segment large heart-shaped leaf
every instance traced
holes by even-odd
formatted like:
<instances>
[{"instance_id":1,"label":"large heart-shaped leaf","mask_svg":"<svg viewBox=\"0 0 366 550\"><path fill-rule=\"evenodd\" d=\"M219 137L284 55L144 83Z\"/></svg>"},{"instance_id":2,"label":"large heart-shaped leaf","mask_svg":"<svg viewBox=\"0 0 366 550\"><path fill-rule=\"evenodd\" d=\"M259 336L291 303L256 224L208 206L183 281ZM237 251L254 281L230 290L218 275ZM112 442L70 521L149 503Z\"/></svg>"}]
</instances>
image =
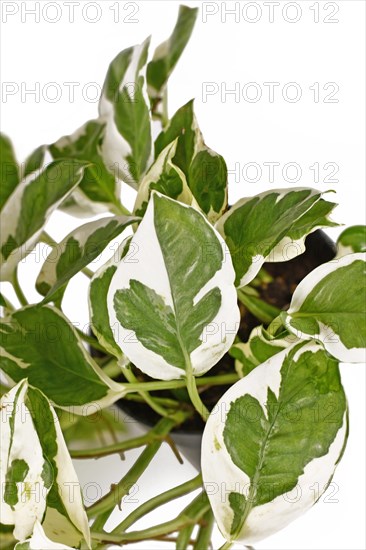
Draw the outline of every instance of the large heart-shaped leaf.
<instances>
[{"instance_id":1,"label":"large heart-shaped leaf","mask_svg":"<svg viewBox=\"0 0 366 550\"><path fill-rule=\"evenodd\" d=\"M300 338L308 339L315 338L321 341L328 352L341 361L348 362L364 362L366 355L366 272L365 267L366 253L360 253L347 255L322 265L314 270L302 280L295 290L288 311L281 314L286 327Z\"/></svg>"},{"instance_id":2,"label":"large heart-shaped leaf","mask_svg":"<svg viewBox=\"0 0 366 550\"><path fill-rule=\"evenodd\" d=\"M68 281L82 269L98 257L103 251L111 240L120 235L127 226L137 221L136 217L119 216L103 218L90 222L79 227L71 232L59 243L55 243L55 247L50 253L44 263L36 282L36 289L49 301L59 291L64 288Z\"/></svg>"},{"instance_id":3,"label":"large heart-shaped leaf","mask_svg":"<svg viewBox=\"0 0 366 550\"><path fill-rule=\"evenodd\" d=\"M193 109L193 100L189 102L178 110L158 137L155 143L155 157L159 155L163 149L177 139L178 141L175 154L172 162L181 169L185 175L189 186L199 206L212 223L218 219L227 207L227 168L223 157L205 145L202 134L199 128Z\"/></svg>"},{"instance_id":4,"label":"large heart-shaped leaf","mask_svg":"<svg viewBox=\"0 0 366 550\"><path fill-rule=\"evenodd\" d=\"M347 436L347 404L340 377L337 361L329 356L320 344L310 343L301 343L293 345L272 357L230 388L221 399L210 416L205 428L202 445L202 473L207 493L220 530L229 541L237 540L245 544L251 544L280 530L311 507L317 501L313 489L315 482L322 492L326 490L344 450Z\"/></svg>"},{"instance_id":5,"label":"large heart-shaped leaf","mask_svg":"<svg viewBox=\"0 0 366 550\"><path fill-rule=\"evenodd\" d=\"M138 189L138 185L150 162L152 153L151 124L147 103L145 98L144 79L142 71L146 63L150 38L140 45L125 49L119 53L109 66L99 105L99 111L102 118L106 123L105 135L101 149L103 158L106 165L114 169L121 179L133 187Z\"/></svg>"},{"instance_id":6,"label":"large heart-shaped leaf","mask_svg":"<svg viewBox=\"0 0 366 550\"><path fill-rule=\"evenodd\" d=\"M195 23L198 12L198 8L190 8L181 4L179 9L177 22L170 37L156 48L152 60L148 63L146 76L147 82L147 88L151 103L151 107L153 115L160 114L163 94L170 76L189 40Z\"/></svg>"},{"instance_id":7,"label":"large heart-shaped leaf","mask_svg":"<svg viewBox=\"0 0 366 550\"><path fill-rule=\"evenodd\" d=\"M61 138L56 142L48 147L54 159L66 158L83 160L89 162L79 186L62 206L63 210L72 214L84 217L104 212L109 210L116 213L120 213L120 184L113 166L107 167L102 159L101 152L102 145L105 138L105 129L106 123L101 120L90 120L73 134Z\"/></svg>"},{"instance_id":8,"label":"large heart-shaped leaf","mask_svg":"<svg viewBox=\"0 0 366 550\"><path fill-rule=\"evenodd\" d=\"M112 279L108 294L108 306L111 326L115 327L114 334L119 347L137 367L154 378L171 379L202 374L210 369L229 348L233 341L239 325L239 312L234 284L234 273L230 258L224 256L222 239L202 215L194 209L154 192L151 197L146 213L130 244L137 251L134 263L122 260Z\"/></svg>"},{"instance_id":9,"label":"large heart-shaped leaf","mask_svg":"<svg viewBox=\"0 0 366 550\"><path fill-rule=\"evenodd\" d=\"M0 360L0 366L7 376L15 382L27 377L30 384L40 389L57 407L72 407L73 412L78 414L87 415L95 412L95 406L103 407L112 403L124 394L123 385L115 383L104 374L86 351L76 331L59 310L50 306L31 306L17 311L1 323L0 330L2 352Z\"/></svg>"},{"instance_id":10,"label":"large heart-shaped leaf","mask_svg":"<svg viewBox=\"0 0 366 550\"><path fill-rule=\"evenodd\" d=\"M52 213L78 184L82 178L85 162L73 160L59 160L48 164L43 170L29 174L16 188L7 201L2 213L0 226L1 232L0 240L2 265L1 270L1 276L3 280L11 280L15 269L19 261L32 251L38 240L45 224Z\"/></svg>"},{"instance_id":11,"label":"large heart-shaped leaf","mask_svg":"<svg viewBox=\"0 0 366 550\"><path fill-rule=\"evenodd\" d=\"M319 226L321 220L324 216L324 208L317 208L316 204L321 198L321 192L308 188L294 188L289 190L270 190L252 197L239 200L228 212L223 215L215 226L225 239L231 253L236 274L236 286L241 287L247 285L257 274L265 261L269 261L273 253L272 261L288 260L304 251L303 245L291 247L292 252L288 256L288 244L294 240L301 243L304 237Z\"/></svg>"}]
</instances>

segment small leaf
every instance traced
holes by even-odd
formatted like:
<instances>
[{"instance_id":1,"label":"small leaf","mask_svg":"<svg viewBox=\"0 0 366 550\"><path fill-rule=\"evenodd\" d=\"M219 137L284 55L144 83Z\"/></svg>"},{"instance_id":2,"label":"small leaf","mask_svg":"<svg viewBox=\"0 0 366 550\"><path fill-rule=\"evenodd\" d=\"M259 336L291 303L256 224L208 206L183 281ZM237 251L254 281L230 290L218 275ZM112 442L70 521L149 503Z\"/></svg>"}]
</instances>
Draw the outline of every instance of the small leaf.
<instances>
[{"instance_id":1,"label":"small leaf","mask_svg":"<svg viewBox=\"0 0 366 550\"><path fill-rule=\"evenodd\" d=\"M202 473L208 496L220 530L229 541L238 541L246 545L252 544L280 530L306 511L316 502L313 489L315 483L324 491L328 486L345 447L347 436L347 402L341 382L337 361L329 356L320 344L310 343L297 343L278 353L256 368L247 376L232 386L223 396L208 419L204 432L202 446Z\"/></svg>"},{"instance_id":2,"label":"small leaf","mask_svg":"<svg viewBox=\"0 0 366 550\"><path fill-rule=\"evenodd\" d=\"M283 312L282 317L287 329L302 339L316 338L321 341L328 352L341 361L348 362L364 362L365 358L366 338L366 289L365 264L366 254L350 254L322 265L314 270L302 280L295 290L287 313Z\"/></svg>"},{"instance_id":3,"label":"small leaf","mask_svg":"<svg viewBox=\"0 0 366 550\"><path fill-rule=\"evenodd\" d=\"M212 223L218 219L227 207L227 167L223 158L205 145L193 111L193 100L189 102L177 111L167 126L159 135L155 143L155 158L159 155L163 149L177 139L176 153L171 161L182 170L186 177L189 186L199 206Z\"/></svg>"},{"instance_id":4,"label":"small leaf","mask_svg":"<svg viewBox=\"0 0 366 550\"><path fill-rule=\"evenodd\" d=\"M28 386L26 380L23 380L1 398L0 405L1 427L1 450L0 471L1 485L0 514L2 524L13 526L13 535L18 540L23 540L32 533L34 522L42 519L46 506L46 497L49 487L44 483L43 474L45 466L45 460L42 453L42 449L28 409L25 403L25 399Z\"/></svg>"},{"instance_id":5,"label":"small leaf","mask_svg":"<svg viewBox=\"0 0 366 550\"><path fill-rule=\"evenodd\" d=\"M24 178L36 171L41 169L43 167L47 150L47 145L42 145L35 149L27 158L25 162L23 173Z\"/></svg>"},{"instance_id":6,"label":"small leaf","mask_svg":"<svg viewBox=\"0 0 366 550\"><path fill-rule=\"evenodd\" d=\"M155 51L152 60L148 63L146 76L147 80L148 92L150 98L152 111L154 113L159 109L162 96L167 84L168 79L176 65L188 42L192 32L198 13L198 9L180 5L179 9L177 22L169 39L159 45Z\"/></svg>"},{"instance_id":7,"label":"small leaf","mask_svg":"<svg viewBox=\"0 0 366 550\"><path fill-rule=\"evenodd\" d=\"M39 293L45 296L48 302L59 291L64 288L68 281L82 269L98 257L103 251L111 240L115 238L122 233L127 226L139 220L133 217L120 216L103 218L84 224L68 234L50 253L44 263L36 282L36 287Z\"/></svg>"},{"instance_id":8,"label":"small leaf","mask_svg":"<svg viewBox=\"0 0 366 550\"><path fill-rule=\"evenodd\" d=\"M0 365L4 372L16 383L26 376L30 384L39 389L51 400L54 405L61 407L72 407L72 411L77 414L87 415L95 412L95 404L102 407L109 405L122 396L123 392L123 385L115 383L104 374L86 351L74 328L58 309L49 306L30 306L14 313L0 324L0 331L2 350L2 355L0 359ZM93 407L89 407L90 403L94 403Z\"/></svg>"},{"instance_id":9,"label":"small leaf","mask_svg":"<svg viewBox=\"0 0 366 550\"><path fill-rule=\"evenodd\" d=\"M19 261L32 251L38 240L45 224L52 213L78 184L83 174L84 163L80 161L68 160L53 161L40 172L35 172L26 177L17 187L7 202L3 210L1 220L1 242L2 280L12 280L13 273Z\"/></svg>"},{"instance_id":10,"label":"small leaf","mask_svg":"<svg viewBox=\"0 0 366 550\"><path fill-rule=\"evenodd\" d=\"M244 198L240 200L217 222L216 227L225 240L231 253L236 274L236 286L241 287L246 285L256 276L263 264L271 253L287 235L291 235L291 229L301 218L321 197L321 192L308 188L294 188L287 190L271 190L249 198ZM309 228L309 222L304 225ZM303 250L298 250L299 254Z\"/></svg>"},{"instance_id":11,"label":"small leaf","mask_svg":"<svg viewBox=\"0 0 366 550\"><path fill-rule=\"evenodd\" d=\"M337 253L337 258L343 256L347 254L353 253L366 252L366 226L362 225L357 225L349 227L342 232L338 238L337 243L338 252Z\"/></svg>"},{"instance_id":12,"label":"small leaf","mask_svg":"<svg viewBox=\"0 0 366 550\"><path fill-rule=\"evenodd\" d=\"M134 188L138 188L139 183L146 170L151 159L152 153L151 125L148 106L145 99L144 82L142 70L146 62L150 38L141 44L121 51L111 63L108 70L99 105L99 111L102 118L106 123L105 137L102 146L102 155L106 165L116 170L120 178Z\"/></svg>"},{"instance_id":13,"label":"small leaf","mask_svg":"<svg viewBox=\"0 0 366 550\"><path fill-rule=\"evenodd\" d=\"M112 166L106 166L102 158L101 151L105 137L106 123L101 120L91 120L78 129L74 134L60 138L57 142L48 147L54 159L66 158L83 160L89 163L78 187L71 196L73 203L67 202L60 207L67 212L82 217L108 211L118 213L120 206L120 184L115 174L117 170Z\"/></svg>"},{"instance_id":14,"label":"small leaf","mask_svg":"<svg viewBox=\"0 0 366 550\"><path fill-rule=\"evenodd\" d=\"M122 259L112 279L108 294L108 306L111 326L117 328L114 332L117 344L130 360L144 372L153 377L167 380L186 376L186 370L191 370L196 376L205 373L221 358L231 345L239 325L239 313L233 281L234 275L230 258L224 257L221 238L203 216L194 209L154 192L151 198L145 215L129 245L135 247L137 263L132 263Z\"/></svg>"},{"instance_id":15,"label":"small leaf","mask_svg":"<svg viewBox=\"0 0 366 550\"><path fill-rule=\"evenodd\" d=\"M176 153L177 143L177 138L175 141L164 148L143 179L139 188L134 208L135 214L141 217L145 214L152 190L159 192L164 195L184 203L190 205L194 202L193 196L187 184L186 178L182 170L173 164L172 159Z\"/></svg>"},{"instance_id":16,"label":"small leaf","mask_svg":"<svg viewBox=\"0 0 366 550\"><path fill-rule=\"evenodd\" d=\"M4 205L18 184L19 182L19 168L12 144L9 138L4 134L0 132L0 172L1 170L0 178L0 211L3 209Z\"/></svg>"},{"instance_id":17,"label":"small leaf","mask_svg":"<svg viewBox=\"0 0 366 550\"><path fill-rule=\"evenodd\" d=\"M254 328L250 335L248 342L244 343L240 342L236 343L230 348L229 353L235 360L235 368L240 377L244 377L256 367L271 357L290 345L290 340L293 341L294 337L290 337L287 339L282 339L271 338L267 331L261 326L259 326Z\"/></svg>"}]
</instances>

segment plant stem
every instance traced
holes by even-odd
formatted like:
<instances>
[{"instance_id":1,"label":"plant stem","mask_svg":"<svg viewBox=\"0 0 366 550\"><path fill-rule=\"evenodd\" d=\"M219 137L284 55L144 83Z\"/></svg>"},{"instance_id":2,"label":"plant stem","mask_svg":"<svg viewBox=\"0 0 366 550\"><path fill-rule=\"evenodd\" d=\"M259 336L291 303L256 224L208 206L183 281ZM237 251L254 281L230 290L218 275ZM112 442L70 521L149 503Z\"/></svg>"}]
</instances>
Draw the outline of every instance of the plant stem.
<instances>
[{"instance_id":1,"label":"plant stem","mask_svg":"<svg viewBox=\"0 0 366 550\"><path fill-rule=\"evenodd\" d=\"M156 436L161 436L151 442L141 454L135 463L127 473L117 484L112 486L110 491L94 504L87 509L87 513L89 517L94 517L107 511L112 509L115 505L119 504L124 496L128 495L131 488L134 485L145 470L159 449L165 436L170 432L172 428L181 423L185 420L186 414L179 411L174 417L161 419L153 430Z\"/></svg>"},{"instance_id":2,"label":"plant stem","mask_svg":"<svg viewBox=\"0 0 366 550\"><path fill-rule=\"evenodd\" d=\"M193 530L195 526L194 524L190 524L180 530L179 534L178 534L176 547L180 550L186 550L189 544ZM202 493L191 502L185 509L185 514L189 517L195 518L197 514L197 510L200 510L202 503Z\"/></svg>"},{"instance_id":3,"label":"plant stem","mask_svg":"<svg viewBox=\"0 0 366 550\"><path fill-rule=\"evenodd\" d=\"M148 392L144 391L140 391L138 392L141 396L152 409L158 414L163 417L168 417L170 413L162 406L156 402L154 398L152 398ZM138 381L130 368L122 367L122 371L128 381L132 383L138 383Z\"/></svg>"},{"instance_id":4,"label":"plant stem","mask_svg":"<svg viewBox=\"0 0 366 550\"><path fill-rule=\"evenodd\" d=\"M164 441L165 437L157 434L154 428L145 434L131 439L102 447L90 449L70 450L70 456L75 459L83 459L98 458L109 455L122 453L129 450L147 445L155 441Z\"/></svg>"},{"instance_id":5,"label":"plant stem","mask_svg":"<svg viewBox=\"0 0 366 550\"><path fill-rule=\"evenodd\" d=\"M209 509L203 517L203 525L200 526L195 543L194 542L193 550L197 550L208 549L210 546L211 539L214 522L214 518L213 514L212 509Z\"/></svg>"},{"instance_id":6,"label":"plant stem","mask_svg":"<svg viewBox=\"0 0 366 550\"><path fill-rule=\"evenodd\" d=\"M219 550L226 550L230 549L233 543L234 542L228 541L226 541L220 548Z\"/></svg>"},{"instance_id":7,"label":"plant stem","mask_svg":"<svg viewBox=\"0 0 366 550\"><path fill-rule=\"evenodd\" d=\"M111 511L109 510L97 516L95 520L92 525L92 528L96 531L102 530L103 529L106 522L110 515Z\"/></svg>"},{"instance_id":8,"label":"plant stem","mask_svg":"<svg viewBox=\"0 0 366 550\"><path fill-rule=\"evenodd\" d=\"M125 384L124 387L127 392L152 391L183 388L188 384L185 380L177 380L167 381L142 382ZM195 382L197 386L205 386L228 385L235 383L240 379L236 372L231 374L227 374L209 377L209 376L197 378Z\"/></svg>"},{"instance_id":9,"label":"plant stem","mask_svg":"<svg viewBox=\"0 0 366 550\"><path fill-rule=\"evenodd\" d=\"M202 484L202 476L200 474L191 480L158 495L152 498L141 505L132 512L112 531L112 534L122 533L142 517L151 511L164 504L189 493L200 487Z\"/></svg>"},{"instance_id":10,"label":"plant stem","mask_svg":"<svg viewBox=\"0 0 366 550\"><path fill-rule=\"evenodd\" d=\"M94 540L106 543L122 544L134 541L134 542L152 539L171 533L179 531L189 525L195 525L209 509L210 505L206 496L205 493L201 493L195 500L196 501L200 500L200 505L197 504L197 512L189 518L186 512L187 508L191 507L192 503L178 515L175 519L138 531L133 531L128 533L124 533L118 536L118 534L105 534L92 531L91 534Z\"/></svg>"},{"instance_id":11,"label":"plant stem","mask_svg":"<svg viewBox=\"0 0 366 550\"><path fill-rule=\"evenodd\" d=\"M238 289L237 292L238 297L242 304L258 319L263 322L267 324L271 323L280 313L281 311L280 309L247 292L243 289Z\"/></svg>"},{"instance_id":12,"label":"plant stem","mask_svg":"<svg viewBox=\"0 0 366 550\"><path fill-rule=\"evenodd\" d=\"M80 338L86 342L92 347L95 349L105 353L105 354L109 354L108 353L105 349L94 337L90 336L82 331L82 330L76 327L76 331L80 337Z\"/></svg>"},{"instance_id":13,"label":"plant stem","mask_svg":"<svg viewBox=\"0 0 366 550\"><path fill-rule=\"evenodd\" d=\"M196 384L196 379L191 369L187 371L186 381L188 393L192 403L197 411L205 422L209 418L210 413L203 403L198 392Z\"/></svg>"},{"instance_id":14,"label":"plant stem","mask_svg":"<svg viewBox=\"0 0 366 550\"><path fill-rule=\"evenodd\" d=\"M22 306L25 306L30 305L29 304L20 286L18 278L18 268L15 269L12 280L12 284L17 297L19 301Z\"/></svg>"}]
</instances>

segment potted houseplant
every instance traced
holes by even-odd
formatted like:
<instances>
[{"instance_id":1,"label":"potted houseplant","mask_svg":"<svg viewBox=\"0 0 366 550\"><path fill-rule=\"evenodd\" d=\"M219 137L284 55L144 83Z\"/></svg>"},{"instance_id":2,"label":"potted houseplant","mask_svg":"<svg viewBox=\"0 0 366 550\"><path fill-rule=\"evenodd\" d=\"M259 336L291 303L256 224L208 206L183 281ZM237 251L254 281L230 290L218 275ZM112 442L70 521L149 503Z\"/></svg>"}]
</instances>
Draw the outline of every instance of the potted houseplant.
<instances>
[{"instance_id":1,"label":"potted houseplant","mask_svg":"<svg viewBox=\"0 0 366 550\"><path fill-rule=\"evenodd\" d=\"M168 119L166 100L167 82L192 32L197 10L181 6L174 31L148 61L149 40L120 52L109 67L100 100L98 118L52 144L39 147L19 167L9 138L1 135L1 228L2 280L11 281L21 306L17 308L2 294L2 359L1 536L4 549L99 548L150 539L168 540L173 532L177 548L209 549L213 523L217 523L226 540L222 548L228 548L236 541L248 545L282 528L314 504L312 486L316 481L324 492L343 453L348 435L347 401L338 370L338 361L363 362L365 344L364 297L365 226L352 226L342 233L336 247L317 229L336 225L329 217L335 205L328 195L311 188L272 189L228 205L227 170L223 157L205 145L190 101ZM200 473L190 481L154 497L137 508L109 533L104 527L113 510L147 468L164 440L179 454L179 431L203 433ZM85 510L71 457L98 457L143 446L143 452L122 478L98 501ZM64 293L70 280L81 271L89 277L90 335L75 328L62 310ZM39 243L46 243L51 249L37 277L38 303L28 304L17 277L18 263ZM148 511L197 489L201 491L175 519L144 530L129 530ZM127 439L106 415L114 402L152 425L144 435ZM56 242L44 231L45 223L57 208L78 216L96 216ZM131 232L96 273L88 267L111 242L126 232ZM137 190L133 212L128 211L119 198L121 180ZM103 410L104 425L86 430L82 419ZM95 442L107 424L115 441ZM79 450L71 446L70 416L80 444ZM155 141L152 137L152 123L160 125ZM287 496L294 490L301 493L295 501Z\"/></svg>"}]
</instances>

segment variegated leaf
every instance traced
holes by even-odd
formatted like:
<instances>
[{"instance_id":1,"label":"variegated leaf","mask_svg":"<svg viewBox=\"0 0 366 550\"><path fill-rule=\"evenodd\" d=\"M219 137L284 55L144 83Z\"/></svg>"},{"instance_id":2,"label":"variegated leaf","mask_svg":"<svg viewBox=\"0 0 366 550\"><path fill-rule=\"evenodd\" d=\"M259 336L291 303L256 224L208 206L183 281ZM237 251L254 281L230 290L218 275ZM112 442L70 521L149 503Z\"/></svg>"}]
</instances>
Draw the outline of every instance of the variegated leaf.
<instances>
[{"instance_id":1,"label":"variegated leaf","mask_svg":"<svg viewBox=\"0 0 366 550\"><path fill-rule=\"evenodd\" d=\"M320 340L329 353L341 361L348 362L364 362L366 357L366 271L365 267L366 253L359 253L347 255L322 265L314 270L302 280L295 290L288 311L281 314L283 321L288 329L300 338L305 339L314 338Z\"/></svg>"},{"instance_id":2,"label":"variegated leaf","mask_svg":"<svg viewBox=\"0 0 366 550\"><path fill-rule=\"evenodd\" d=\"M0 504L0 520L2 525L11 526L15 539L23 540L31 534L36 520L41 520L45 511L47 494L53 481L52 469L44 455L28 408L25 403L28 384L26 380L23 380L2 397L0 404L1 429L0 470L1 495Z\"/></svg>"},{"instance_id":3,"label":"variegated leaf","mask_svg":"<svg viewBox=\"0 0 366 550\"><path fill-rule=\"evenodd\" d=\"M194 209L163 196L155 191L152 195L145 215L130 244L137 250L135 263L122 260L110 284L107 300L111 327L119 327L115 332L116 342L129 359L140 369L154 378L171 379L202 374L210 369L224 354L232 343L239 325L239 314L234 284L234 274L230 258L224 256L222 239L202 215Z\"/></svg>"},{"instance_id":4,"label":"variegated leaf","mask_svg":"<svg viewBox=\"0 0 366 550\"><path fill-rule=\"evenodd\" d=\"M46 535L40 522L38 520L34 526L33 534L30 538L23 542L17 543L13 550L73 550L71 546L67 546L64 544L56 543L49 539Z\"/></svg>"},{"instance_id":5,"label":"variegated leaf","mask_svg":"<svg viewBox=\"0 0 366 550\"><path fill-rule=\"evenodd\" d=\"M290 260L299 255L305 252L305 240L308 235L320 228L329 227L337 227L339 224L331 220L329 216L337 205L336 203L329 202L321 198L313 204L309 210L298 219L295 222L288 231L286 235L271 251L265 262L281 262Z\"/></svg>"},{"instance_id":6,"label":"variegated leaf","mask_svg":"<svg viewBox=\"0 0 366 550\"><path fill-rule=\"evenodd\" d=\"M256 276L263 264L277 247L276 257L278 255L278 246L284 238L286 244L293 235L298 241L299 235L299 230L304 222L305 231L310 230L312 217L308 215L301 223L301 219L321 198L321 192L308 188L294 188L289 190L284 189L270 190L252 197L239 200L216 224L216 228L224 238L231 253L236 274L236 286L241 287L246 285ZM318 220L318 212L314 212L315 219ZM303 251L295 248L299 254Z\"/></svg>"},{"instance_id":7,"label":"variegated leaf","mask_svg":"<svg viewBox=\"0 0 366 550\"><path fill-rule=\"evenodd\" d=\"M178 138L176 152L173 158L173 163L181 169L185 175L189 186L199 206L212 223L220 217L227 207L227 168L223 157L206 146L193 111L193 100L189 102L178 110L158 137L155 143L155 156L157 157L165 147Z\"/></svg>"},{"instance_id":8,"label":"variegated leaf","mask_svg":"<svg viewBox=\"0 0 366 550\"><path fill-rule=\"evenodd\" d=\"M19 261L32 251L37 242L50 215L79 183L82 177L85 164L81 161L71 160L60 160L53 162L40 171L29 174L16 188L5 204L1 218L1 235L0 239L2 265L1 270L1 280L11 280L15 269Z\"/></svg>"},{"instance_id":9,"label":"variegated leaf","mask_svg":"<svg viewBox=\"0 0 366 550\"><path fill-rule=\"evenodd\" d=\"M116 343L114 336L114 330L117 328L110 325L107 303L107 297L108 291L112 278L116 271L121 258L125 258L125 262L134 261L134 249L129 253L129 245L132 237L128 237L119 247L113 255L94 275L90 282L89 291L89 307L91 326L93 332L102 346L110 353L118 358L121 358L121 349Z\"/></svg>"},{"instance_id":10,"label":"variegated leaf","mask_svg":"<svg viewBox=\"0 0 366 550\"><path fill-rule=\"evenodd\" d=\"M178 141L177 139L163 149L144 177L140 185L136 199L134 209L135 214L142 217L145 213L150 197L152 191L155 190L169 197L189 205L191 205L195 202L192 193L189 188L184 174L181 169L173 164L172 160L175 155Z\"/></svg>"},{"instance_id":11,"label":"variegated leaf","mask_svg":"<svg viewBox=\"0 0 366 550\"><path fill-rule=\"evenodd\" d=\"M71 159L80 159L88 162L82 179L78 187L69 198L69 200L62 204L61 208L67 212L80 217L84 217L108 211L120 213L120 198L121 186L116 174L116 169L112 165L106 166L101 155L101 151L105 137L106 123L101 120L91 120L78 129L74 134L60 138L57 142L48 147L54 159L66 158Z\"/></svg>"},{"instance_id":12,"label":"variegated leaf","mask_svg":"<svg viewBox=\"0 0 366 550\"><path fill-rule=\"evenodd\" d=\"M72 407L72 411L78 414L87 415L95 412L95 405L102 407L108 406L122 396L124 392L124 386L108 378L92 359L85 349L75 329L57 308L49 306L30 306L15 312L1 323L0 330L2 351L0 361L0 365L5 374L16 383L27 376L30 384L40 389L51 401L55 405L63 408Z\"/></svg>"},{"instance_id":13,"label":"variegated leaf","mask_svg":"<svg viewBox=\"0 0 366 550\"><path fill-rule=\"evenodd\" d=\"M79 482L62 433L58 417L45 396L37 388L28 387L28 399L29 407L32 417L44 455L52 469L53 475L53 483L47 496L47 507L43 522L43 528L46 535L54 541L70 545L78 548L84 539L90 548L90 533L88 521L84 508Z\"/></svg>"},{"instance_id":14,"label":"variegated leaf","mask_svg":"<svg viewBox=\"0 0 366 550\"><path fill-rule=\"evenodd\" d=\"M0 132L0 185L0 212L3 208L5 203L16 187L18 185L20 177L18 164L11 141L6 135Z\"/></svg>"},{"instance_id":15,"label":"variegated leaf","mask_svg":"<svg viewBox=\"0 0 366 550\"><path fill-rule=\"evenodd\" d=\"M41 169L44 165L47 152L47 145L42 145L35 149L27 158L25 162L23 167L22 174L23 178L27 177L32 173L36 171Z\"/></svg>"},{"instance_id":16,"label":"variegated leaf","mask_svg":"<svg viewBox=\"0 0 366 550\"><path fill-rule=\"evenodd\" d=\"M351 253L359 253L366 252L366 225L358 225L349 227L342 232L339 236L337 240L337 258Z\"/></svg>"},{"instance_id":17,"label":"variegated leaf","mask_svg":"<svg viewBox=\"0 0 366 550\"><path fill-rule=\"evenodd\" d=\"M161 103L168 79L176 65L188 42L194 26L198 12L198 8L189 8L188 6L180 5L176 24L170 37L164 42L159 45L155 51L152 60L148 63L146 76L147 82L147 88L151 104L152 115L161 114Z\"/></svg>"},{"instance_id":18,"label":"variegated leaf","mask_svg":"<svg viewBox=\"0 0 366 550\"><path fill-rule=\"evenodd\" d=\"M99 105L99 113L106 125L105 137L102 146L102 156L106 165L115 169L121 179L133 187L138 188L139 183L151 160L152 152L151 124L147 102L145 98L143 69L146 63L150 37L144 43L126 49L119 53L109 66Z\"/></svg>"},{"instance_id":19,"label":"variegated leaf","mask_svg":"<svg viewBox=\"0 0 366 550\"><path fill-rule=\"evenodd\" d=\"M290 345L290 340L294 341L295 337L292 336L287 339L271 337L262 325L254 328L250 335L248 342L243 343L241 342L236 343L230 348L229 353L235 360L235 368L240 377L244 377L256 367L277 353L278 353Z\"/></svg>"},{"instance_id":20,"label":"variegated leaf","mask_svg":"<svg viewBox=\"0 0 366 550\"><path fill-rule=\"evenodd\" d=\"M335 468L343 453L347 436L347 404L340 377L337 361L329 356L320 344L310 343L299 343L291 346L272 357L230 388L224 395L209 418L204 431L202 446L202 472L205 486L216 519L222 533L228 541L239 541L245 545L254 543L278 531L309 509L317 501L312 489L315 482L321 491L325 491L331 481Z\"/></svg>"},{"instance_id":21,"label":"variegated leaf","mask_svg":"<svg viewBox=\"0 0 366 550\"><path fill-rule=\"evenodd\" d=\"M127 226L137 221L136 217L119 216L103 218L84 224L68 234L60 243L56 243L55 247L49 254L43 265L36 282L36 289L44 296L46 296L45 300L48 301L54 297L56 293L62 290L71 278L100 255L106 247L110 241L122 233Z\"/></svg>"}]
</instances>

